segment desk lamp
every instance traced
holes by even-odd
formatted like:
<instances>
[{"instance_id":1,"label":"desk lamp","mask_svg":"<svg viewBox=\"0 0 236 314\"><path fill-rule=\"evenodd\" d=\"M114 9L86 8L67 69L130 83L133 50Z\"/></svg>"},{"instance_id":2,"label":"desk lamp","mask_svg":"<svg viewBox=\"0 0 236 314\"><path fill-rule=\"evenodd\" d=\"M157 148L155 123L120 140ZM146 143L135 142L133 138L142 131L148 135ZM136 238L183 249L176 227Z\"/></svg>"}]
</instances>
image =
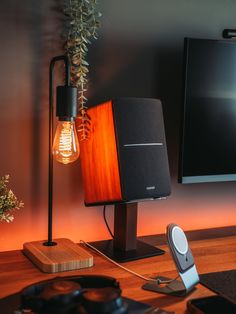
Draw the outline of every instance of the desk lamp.
<instances>
[{"instance_id":1,"label":"desk lamp","mask_svg":"<svg viewBox=\"0 0 236 314\"><path fill-rule=\"evenodd\" d=\"M48 237L47 241L36 241L23 244L23 251L25 255L43 271L52 273L89 267L93 265L93 257L85 250L68 239L61 238L53 241L52 236L52 219L53 197L53 156L58 161L64 164L74 162L79 156L79 144L75 128L74 122L77 112L77 88L70 85L70 67L68 57L63 55L54 57L50 62L49 77L49 164L48 187ZM63 61L65 65L65 86L57 86L56 98L56 114L58 118L58 124L53 142L53 116L54 112L53 99L53 73L54 66L57 61Z\"/></svg>"}]
</instances>

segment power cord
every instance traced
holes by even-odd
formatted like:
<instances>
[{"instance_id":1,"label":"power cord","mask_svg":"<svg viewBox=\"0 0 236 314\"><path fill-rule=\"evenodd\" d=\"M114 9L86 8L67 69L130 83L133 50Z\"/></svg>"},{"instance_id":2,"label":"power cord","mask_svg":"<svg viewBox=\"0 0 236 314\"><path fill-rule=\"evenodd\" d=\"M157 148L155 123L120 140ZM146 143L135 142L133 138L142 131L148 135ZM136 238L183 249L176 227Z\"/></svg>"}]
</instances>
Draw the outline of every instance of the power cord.
<instances>
[{"instance_id":1,"label":"power cord","mask_svg":"<svg viewBox=\"0 0 236 314\"><path fill-rule=\"evenodd\" d=\"M113 239L114 237L114 235L111 230L107 221L106 216L106 205L104 205L103 210L103 215L104 221L108 230L108 231L110 234Z\"/></svg>"},{"instance_id":2,"label":"power cord","mask_svg":"<svg viewBox=\"0 0 236 314\"><path fill-rule=\"evenodd\" d=\"M104 254L96 248L90 244L84 241L85 240L80 240L80 244L81 243L95 251L99 254L101 255L109 261L111 262L122 269L142 279L146 281L153 282L154 282L159 285L162 284L167 284L171 283L171 282L176 280L179 276L176 277L176 278L168 280L162 280L158 278L156 279L150 277L146 277L131 270L121 265L110 258Z\"/></svg>"}]
</instances>

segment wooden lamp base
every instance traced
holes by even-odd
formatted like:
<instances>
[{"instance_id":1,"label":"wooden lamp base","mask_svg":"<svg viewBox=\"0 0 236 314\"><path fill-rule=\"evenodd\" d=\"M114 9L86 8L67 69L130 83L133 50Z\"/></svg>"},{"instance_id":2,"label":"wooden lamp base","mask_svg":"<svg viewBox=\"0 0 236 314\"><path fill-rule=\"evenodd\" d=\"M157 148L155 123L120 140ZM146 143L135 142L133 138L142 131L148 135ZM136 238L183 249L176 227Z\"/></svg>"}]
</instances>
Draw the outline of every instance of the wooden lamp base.
<instances>
[{"instance_id":1,"label":"wooden lamp base","mask_svg":"<svg viewBox=\"0 0 236 314\"><path fill-rule=\"evenodd\" d=\"M23 252L38 268L44 272L51 273L66 271L84 268L93 266L93 256L84 249L70 240L65 238L55 239L55 241L58 244L54 246L46 246L42 244L46 241L37 241L24 243L23 248Z\"/></svg>"}]
</instances>

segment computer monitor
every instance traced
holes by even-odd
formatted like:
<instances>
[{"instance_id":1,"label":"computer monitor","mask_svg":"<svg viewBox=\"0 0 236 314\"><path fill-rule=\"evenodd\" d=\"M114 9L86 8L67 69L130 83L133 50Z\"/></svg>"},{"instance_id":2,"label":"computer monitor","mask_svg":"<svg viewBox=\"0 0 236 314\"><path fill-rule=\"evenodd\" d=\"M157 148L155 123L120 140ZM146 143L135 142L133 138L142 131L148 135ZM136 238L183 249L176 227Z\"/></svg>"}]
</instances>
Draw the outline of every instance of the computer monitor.
<instances>
[{"instance_id":1,"label":"computer monitor","mask_svg":"<svg viewBox=\"0 0 236 314\"><path fill-rule=\"evenodd\" d=\"M224 40L214 40L186 38L184 44L184 82L183 105L181 132L181 143L179 163L179 183L186 183L232 181L236 181L236 42Z\"/></svg>"}]
</instances>

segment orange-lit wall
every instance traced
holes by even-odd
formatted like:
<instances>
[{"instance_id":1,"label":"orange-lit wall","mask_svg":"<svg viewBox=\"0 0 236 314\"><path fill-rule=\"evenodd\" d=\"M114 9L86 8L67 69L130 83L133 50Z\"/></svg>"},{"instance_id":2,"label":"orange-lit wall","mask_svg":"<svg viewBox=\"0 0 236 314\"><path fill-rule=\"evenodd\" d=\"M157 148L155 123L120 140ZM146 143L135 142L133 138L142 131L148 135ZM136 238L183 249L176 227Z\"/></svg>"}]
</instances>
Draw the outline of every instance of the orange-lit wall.
<instances>
[{"instance_id":1,"label":"orange-lit wall","mask_svg":"<svg viewBox=\"0 0 236 314\"><path fill-rule=\"evenodd\" d=\"M220 38L223 28L236 28L236 2L232 0L180 1L166 0L99 0L100 8L103 14L99 38L89 49L90 74L89 97L91 103L95 103L103 98L118 96L153 97L162 99L165 118L167 140L172 180L172 194L166 201L145 202L139 204L138 234L143 235L163 233L167 224L173 222L180 224L185 230L216 227L236 224L236 183L220 183L183 186L176 183L178 155L178 135L181 98L182 60L183 37L197 37ZM48 66L50 58L61 53L60 31L61 27L59 15L54 9L56 1L50 0L21 0L0 0L0 40L1 44L0 55L0 175L11 174L11 187L17 196L25 202L24 208L16 212L14 222L9 224L0 221L0 251L21 248L24 242L46 238L47 232L47 147L48 125ZM85 208L83 204L83 188L79 162L67 166L55 164L54 181L54 237L67 237L77 242L81 239L88 240L104 239L109 237L102 218L102 207ZM112 206L108 206L108 218L112 225Z\"/></svg>"}]
</instances>

